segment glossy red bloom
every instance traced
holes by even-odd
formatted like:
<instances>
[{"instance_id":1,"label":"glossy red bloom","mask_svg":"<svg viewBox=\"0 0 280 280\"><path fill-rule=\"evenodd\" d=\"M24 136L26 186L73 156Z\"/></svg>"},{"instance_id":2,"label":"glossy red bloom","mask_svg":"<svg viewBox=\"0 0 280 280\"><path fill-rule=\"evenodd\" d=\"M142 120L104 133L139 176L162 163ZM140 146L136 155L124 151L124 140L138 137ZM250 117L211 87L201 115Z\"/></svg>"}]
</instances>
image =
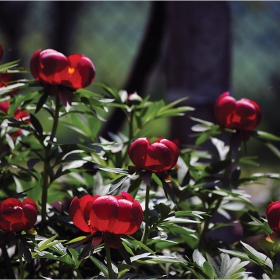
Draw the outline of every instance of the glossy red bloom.
<instances>
[{"instance_id":1,"label":"glossy red bloom","mask_svg":"<svg viewBox=\"0 0 280 280\"><path fill-rule=\"evenodd\" d=\"M216 100L215 107L215 115L218 121L222 126L234 129L247 130L252 130L256 128L260 124L262 115L261 110L258 104L254 101L244 98L237 101L229 95L229 92L225 92Z\"/></svg>"},{"instance_id":2,"label":"glossy red bloom","mask_svg":"<svg viewBox=\"0 0 280 280\"><path fill-rule=\"evenodd\" d=\"M61 53L52 49L47 49L43 51L37 50L32 56L30 62L30 69L31 73L36 80L52 85L58 85L65 86L71 89L85 88L91 84L94 79L95 75L95 68L93 64L90 59L83 55L78 54L74 54L67 57Z\"/></svg>"},{"instance_id":3,"label":"glossy red bloom","mask_svg":"<svg viewBox=\"0 0 280 280\"><path fill-rule=\"evenodd\" d=\"M161 172L169 170L175 166L177 162L179 155L179 150L176 144L170 140L164 139L158 140L151 144L149 138L139 138L130 145L128 153L131 160L136 167L141 169L145 169L154 172Z\"/></svg>"},{"instance_id":4,"label":"glossy red bloom","mask_svg":"<svg viewBox=\"0 0 280 280\"><path fill-rule=\"evenodd\" d=\"M139 228L143 219L143 211L141 206L138 201L134 200L132 196L126 192L122 192L122 194L117 196L107 195L103 196L95 195L97 196L86 195L79 199L76 196L72 201L69 210L70 216L75 226L85 232L89 232L93 234L97 232L109 233L119 235L123 234L128 235L135 233Z\"/></svg>"},{"instance_id":5,"label":"glossy red bloom","mask_svg":"<svg viewBox=\"0 0 280 280\"><path fill-rule=\"evenodd\" d=\"M8 198L0 203L0 229L5 231L16 232L31 230L36 222L38 212L36 203L32 199L28 198L24 199L22 203L19 199L13 198Z\"/></svg>"},{"instance_id":6,"label":"glossy red bloom","mask_svg":"<svg viewBox=\"0 0 280 280\"><path fill-rule=\"evenodd\" d=\"M280 234L280 201L276 201L271 203L267 206L266 212L267 220L270 227L273 232L278 233Z\"/></svg>"}]
</instances>

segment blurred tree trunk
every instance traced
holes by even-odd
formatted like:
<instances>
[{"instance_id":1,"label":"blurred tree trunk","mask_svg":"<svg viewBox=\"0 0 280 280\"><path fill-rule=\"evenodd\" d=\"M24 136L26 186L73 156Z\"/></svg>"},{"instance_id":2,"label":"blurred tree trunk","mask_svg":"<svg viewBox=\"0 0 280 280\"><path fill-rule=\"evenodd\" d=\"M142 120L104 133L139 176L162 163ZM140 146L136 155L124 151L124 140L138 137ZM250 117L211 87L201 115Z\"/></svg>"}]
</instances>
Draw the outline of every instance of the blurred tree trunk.
<instances>
[{"instance_id":1,"label":"blurred tree trunk","mask_svg":"<svg viewBox=\"0 0 280 280\"><path fill-rule=\"evenodd\" d=\"M160 56L161 52L161 47L164 36L165 8L165 2L161 1L151 1L151 9L149 17L149 21L141 44L137 55L127 81L123 88L125 90L129 93L137 92L140 96L144 96L145 92L145 87L149 76ZM115 109L105 124L101 132L101 136L108 138L108 132L117 133L121 128L125 119L124 113L119 109Z\"/></svg>"},{"instance_id":2,"label":"blurred tree trunk","mask_svg":"<svg viewBox=\"0 0 280 280\"><path fill-rule=\"evenodd\" d=\"M52 7L53 13L52 20L56 21L53 25L55 28L55 30L52 30L50 34L51 38L50 47L69 56L73 40L75 40L75 32L73 32L76 24L79 18L79 13L85 4L84 1L53 1L52 3L53 9Z\"/></svg>"},{"instance_id":3,"label":"blurred tree trunk","mask_svg":"<svg viewBox=\"0 0 280 280\"><path fill-rule=\"evenodd\" d=\"M182 97L189 97L185 104L198 108L192 115L206 120L214 121L213 107L216 99L222 92L229 90L230 84L230 12L227 2L173 1L161 2L153 1L151 5L151 12L145 35L127 82L124 88L130 93L135 91L143 97L146 83L163 50L164 40L167 40L164 55L166 63L165 68L167 83L167 101L170 102ZM190 129L193 124L188 115L184 117L172 118L170 131L171 139L177 139L183 144L191 144L194 140L189 137ZM106 138L108 131L115 133L120 130L124 119L124 114L119 110L115 110L103 128L101 135Z\"/></svg>"},{"instance_id":4,"label":"blurred tree trunk","mask_svg":"<svg viewBox=\"0 0 280 280\"><path fill-rule=\"evenodd\" d=\"M166 55L167 101L169 102L184 97L190 98L184 103L189 106L193 106L196 110L190 114L195 117L210 121L215 121L214 114L214 104L218 96L224 92L230 90L231 47L230 18L230 12L228 3L223 1L219 2L205 1L207 2L183 1L171 1L167 3L167 32L168 36ZM191 133L191 126L195 123L187 116L173 118L171 121L171 139L177 138L183 144L192 144L195 140L188 135Z\"/></svg>"},{"instance_id":5,"label":"blurred tree trunk","mask_svg":"<svg viewBox=\"0 0 280 280\"><path fill-rule=\"evenodd\" d=\"M0 1L0 29L2 33L3 31L4 36L7 41L5 46L2 47L4 48L5 62L6 62L22 58L22 55L19 44L21 39L24 34L22 27L25 20L28 8L29 2L25 1Z\"/></svg>"}]
</instances>

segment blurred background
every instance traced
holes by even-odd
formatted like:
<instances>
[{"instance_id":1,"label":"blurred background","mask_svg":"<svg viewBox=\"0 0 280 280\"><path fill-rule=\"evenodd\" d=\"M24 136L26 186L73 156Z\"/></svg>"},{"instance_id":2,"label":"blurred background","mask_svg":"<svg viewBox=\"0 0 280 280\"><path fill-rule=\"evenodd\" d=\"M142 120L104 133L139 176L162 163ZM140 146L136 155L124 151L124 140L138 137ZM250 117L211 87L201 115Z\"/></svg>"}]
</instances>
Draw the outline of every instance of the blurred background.
<instances>
[{"instance_id":1,"label":"blurred background","mask_svg":"<svg viewBox=\"0 0 280 280\"><path fill-rule=\"evenodd\" d=\"M118 89L126 89L130 92L136 91L143 96L149 94L152 100L163 99L169 101L176 100L177 97L190 96L198 97L186 101L186 105L202 108L197 112L202 112L204 107L212 114L213 104L218 96L225 91L230 91L237 99L245 97L257 101L262 109L263 117L260 129L280 136L280 116L279 112L280 96L280 34L279 30L280 16L280 1L256 1L186 2L121 1L0 1L0 41L4 50L4 57L2 63L21 58L20 65L28 68L31 55L38 49L53 48L67 55L78 53L84 54L92 60L96 68L96 82L105 82ZM258 155L266 164L273 162L269 170L279 172L279 160L253 140L248 143L251 156L257 151ZM171 120L164 120L158 125L152 125L155 135L173 136ZM176 130L184 131L177 124ZM188 120L183 120L188 127ZM198 116L207 119L203 114Z\"/></svg>"}]
</instances>

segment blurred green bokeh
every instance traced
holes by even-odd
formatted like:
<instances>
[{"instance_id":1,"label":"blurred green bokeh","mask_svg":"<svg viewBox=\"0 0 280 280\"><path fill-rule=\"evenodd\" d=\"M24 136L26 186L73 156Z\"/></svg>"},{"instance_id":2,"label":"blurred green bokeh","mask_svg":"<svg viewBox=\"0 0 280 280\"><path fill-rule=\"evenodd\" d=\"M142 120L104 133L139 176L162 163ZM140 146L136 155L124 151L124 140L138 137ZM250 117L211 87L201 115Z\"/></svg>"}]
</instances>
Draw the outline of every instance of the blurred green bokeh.
<instances>
[{"instance_id":1,"label":"blurred green bokeh","mask_svg":"<svg viewBox=\"0 0 280 280\"><path fill-rule=\"evenodd\" d=\"M232 88L229 89L236 98L248 98L256 100L261 106L263 113L263 120L259 129L280 135L279 125L280 117L277 113L280 100L280 55L279 57L280 36L278 24L280 16L280 2L268 1L260 1L254 2L248 1L228 1L231 10L232 30ZM105 82L117 88L121 89L127 79L148 21L151 4L149 1L96 1L90 2L84 1L80 10L77 19L73 19L72 40L68 53L81 53L87 55L93 62L97 69L95 82ZM55 12L52 1L30 1L28 5L26 20L21 25L22 35L19 41L20 56L22 66L29 67L29 59L35 50L40 49L52 48L50 42L53 34L57 32L54 22ZM166 97L164 82L165 75L163 63L159 63L151 75L147 88L147 92L154 100ZM168 136L169 121L165 120L153 126L154 134ZM5 54L3 59L4 63L7 50L12 50L13 46L8 45L5 35L0 26L0 42L4 48ZM254 148L255 143L249 145ZM93 85L88 88L93 90ZM17 7L16 1L13 7Z\"/></svg>"}]
</instances>

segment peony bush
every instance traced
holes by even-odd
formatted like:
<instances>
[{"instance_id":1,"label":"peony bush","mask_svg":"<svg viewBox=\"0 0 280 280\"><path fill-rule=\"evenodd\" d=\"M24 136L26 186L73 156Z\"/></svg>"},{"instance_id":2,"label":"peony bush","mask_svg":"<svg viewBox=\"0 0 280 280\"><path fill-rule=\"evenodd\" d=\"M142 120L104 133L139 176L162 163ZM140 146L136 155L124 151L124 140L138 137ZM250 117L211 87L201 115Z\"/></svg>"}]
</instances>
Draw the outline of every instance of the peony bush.
<instances>
[{"instance_id":1,"label":"peony bush","mask_svg":"<svg viewBox=\"0 0 280 280\"><path fill-rule=\"evenodd\" d=\"M244 98L237 101L228 92L222 93L216 101L213 111L217 120L215 124L198 118L193 128L195 145L191 146L147 130L147 126L155 120L190 114L194 108L180 105L185 99L166 104L163 100L151 101L149 96L142 98L136 93L130 93L94 81L96 71L93 63L87 56L80 54L65 55L53 49L36 50L31 56L29 70L19 66L19 60L0 64L0 116L1 120L0 163L1 172L0 207L0 279L32 279L36 278L57 279L156 279L276 279L280 277L279 265L280 239L280 206L279 197L275 197L265 205L266 211L255 205L246 190L246 186L269 180L279 181L280 173L242 173L247 164L252 170L258 163L248 148L252 139L264 145L273 156L280 158L280 152L274 144L280 137L257 129L263 117L261 108L255 101ZM116 106L126 115L127 129L114 134L109 131L107 138L101 137L100 132L108 114ZM16 79L18 74L25 75L30 73L33 78ZM205 145L210 149L201 147L206 141L212 145ZM0 44L0 60L4 51Z\"/></svg>"}]
</instances>

